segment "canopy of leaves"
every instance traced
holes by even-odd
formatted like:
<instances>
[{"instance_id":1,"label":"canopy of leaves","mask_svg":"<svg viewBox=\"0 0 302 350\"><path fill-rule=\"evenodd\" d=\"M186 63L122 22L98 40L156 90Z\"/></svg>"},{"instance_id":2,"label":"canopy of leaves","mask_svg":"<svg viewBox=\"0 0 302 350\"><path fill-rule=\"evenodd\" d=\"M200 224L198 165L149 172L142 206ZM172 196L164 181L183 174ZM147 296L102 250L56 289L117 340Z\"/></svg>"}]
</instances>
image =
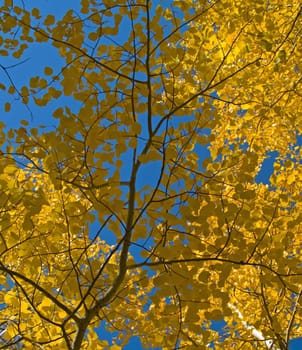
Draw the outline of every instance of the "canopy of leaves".
<instances>
[{"instance_id":1,"label":"canopy of leaves","mask_svg":"<svg viewBox=\"0 0 302 350\"><path fill-rule=\"evenodd\" d=\"M302 21L300 3L292 0L246 1L241 0L129 1L77 1L80 11L70 9L62 16L43 13L43 8L31 8L6 0L0 8L0 54L10 60L11 66L0 65L4 83L0 84L4 100L3 109L13 117L14 104L21 101L26 108L19 126L8 129L1 122L0 187L0 244L1 316L0 349L122 349L132 336L138 336L143 347L170 349L287 349L292 338L302 336L302 257L302 162L298 139L302 131ZM41 50L51 45L61 63L42 61L43 73L28 77L20 86L13 76L13 65L26 59L29 49ZM277 155L269 183L261 183L261 167L272 152ZM45 128L33 126L37 108L51 114ZM214 331L213 322L224 320L225 328L220 332ZM102 338L101 327L114 334L111 341ZM43 124L43 115L37 118Z\"/></svg>"}]
</instances>

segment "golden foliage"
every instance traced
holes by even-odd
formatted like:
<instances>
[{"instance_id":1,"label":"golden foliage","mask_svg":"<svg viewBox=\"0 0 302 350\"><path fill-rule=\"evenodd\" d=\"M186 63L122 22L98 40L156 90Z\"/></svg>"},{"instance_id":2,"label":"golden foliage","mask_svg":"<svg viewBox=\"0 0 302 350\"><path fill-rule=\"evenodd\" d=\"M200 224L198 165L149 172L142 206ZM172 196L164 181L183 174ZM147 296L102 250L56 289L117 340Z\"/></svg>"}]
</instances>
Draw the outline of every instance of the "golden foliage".
<instances>
[{"instance_id":1,"label":"golden foliage","mask_svg":"<svg viewBox=\"0 0 302 350\"><path fill-rule=\"evenodd\" d=\"M302 334L301 322L302 164L298 138L302 131L301 88L302 22L300 4L290 0L252 1L232 0L210 1L172 1L168 7L156 1L82 1L80 14L70 9L60 18L53 14L43 15L43 8L25 9L8 0L1 7L0 36L0 55L22 59L31 45L51 45L63 63L42 62L42 73L28 78L28 84L17 86L7 66L0 66L8 78L8 84L0 87L7 94L2 110L13 115L12 98L17 96L27 108L48 106L56 128L42 128L24 117L19 126L8 130L1 123L0 184L0 212L1 330L0 347L32 349L122 349L132 336L138 336L144 348L184 349L207 349L209 344L215 344L215 349L287 349L289 342ZM259 179L264 162L272 153L277 154L269 184L262 184ZM117 336L111 341L102 338L97 329L103 325ZM211 322L225 320L225 335L212 330Z\"/></svg>"}]
</instances>

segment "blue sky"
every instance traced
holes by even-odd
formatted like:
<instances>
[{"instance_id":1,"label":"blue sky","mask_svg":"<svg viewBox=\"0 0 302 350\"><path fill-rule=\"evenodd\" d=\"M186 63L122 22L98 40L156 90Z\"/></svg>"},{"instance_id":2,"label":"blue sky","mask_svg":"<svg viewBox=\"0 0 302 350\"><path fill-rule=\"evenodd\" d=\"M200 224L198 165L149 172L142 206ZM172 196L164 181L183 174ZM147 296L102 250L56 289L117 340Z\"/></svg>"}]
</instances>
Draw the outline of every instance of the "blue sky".
<instances>
[{"instance_id":1,"label":"blue sky","mask_svg":"<svg viewBox=\"0 0 302 350\"><path fill-rule=\"evenodd\" d=\"M10 67L9 72L14 82L18 86L27 85L28 78L34 75L43 75L44 67L48 65L59 69L63 61L56 53L56 51L46 42L41 50L41 44L37 45L32 45L26 53L24 57L26 61L19 65L13 66L18 62L12 58L1 58L1 63L3 66ZM52 102L46 107L38 107L31 104L32 115L31 116L26 107L22 104L20 100L15 100L11 96L12 108L11 113L2 113L1 120L9 127L16 127L21 119L25 119L29 121L31 126L45 125L48 128L55 128L55 122L52 118L52 111L56 108L63 104L69 105L75 110L79 107L79 103L67 97L61 98ZM79 8L79 1L73 0L55 1L57 0L30 0L30 6L39 8L42 15L52 13L59 17L71 8L78 12ZM273 165L276 154L274 153L269 155L263 166L261 171L257 177L257 181L267 183L273 170ZM146 168L140 175L141 182L138 184L142 186L147 182L151 184L156 180L152 176L152 168L155 164L151 164L150 169ZM138 338L133 338L129 344L123 349L141 349L140 343ZM290 350L297 350L302 348L302 340L294 340L291 344ZM109 339L115 335L109 334L101 327L100 332L101 336ZM1 71L1 80L4 84L8 83L7 77ZM0 105L6 103L6 96L0 96ZM207 150L204 148L199 151L205 158L207 154ZM121 28L127 32L128 28Z\"/></svg>"}]
</instances>

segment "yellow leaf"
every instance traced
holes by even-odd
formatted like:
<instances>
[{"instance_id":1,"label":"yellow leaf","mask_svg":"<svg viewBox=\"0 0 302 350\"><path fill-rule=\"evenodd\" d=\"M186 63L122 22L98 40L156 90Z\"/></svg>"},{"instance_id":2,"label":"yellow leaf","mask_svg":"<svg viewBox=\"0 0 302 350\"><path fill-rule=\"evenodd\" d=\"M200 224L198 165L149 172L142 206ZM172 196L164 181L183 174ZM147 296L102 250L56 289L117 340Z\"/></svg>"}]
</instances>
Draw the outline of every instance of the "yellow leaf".
<instances>
[{"instance_id":1,"label":"yellow leaf","mask_svg":"<svg viewBox=\"0 0 302 350\"><path fill-rule=\"evenodd\" d=\"M296 177L295 174L290 174L287 178L287 182L290 186L292 184L296 181Z\"/></svg>"},{"instance_id":2,"label":"yellow leaf","mask_svg":"<svg viewBox=\"0 0 302 350\"><path fill-rule=\"evenodd\" d=\"M50 26L54 24L55 22L55 17L52 15L48 15L44 21L44 25L46 26Z\"/></svg>"},{"instance_id":3,"label":"yellow leaf","mask_svg":"<svg viewBox=\"0 0 302 350\"><path fill-rule=\"evenodd\" d=\"M5 112L9 112L11 109L11 104L7 102L5 104L5 109L4 107L5 111Z\"/></svg>"},{"instance_id":4,"label":"yellow leaf","mask_svg":"<svg viewBox=\"0 0 302 350\"><path fill-rule=\"evenodd\" d=\"M50 67L45 67L44 69L44 73L47 75L49 75L53 74L53 69Z\"/></svg>"},{"instance_id":5,"label":"yellow leaf","mask_svg":"<svg viewBox=\"0 0 302 350\"><path fill-rule=\"evenodd\" d=\"M33 8L32 11L32 16L38 19L41 17L40 14L40 10L37 8Z\"/></svg>"},{"instance_id":6,"label":"yellow leaf","mask_svg":"<svg viewBox=\"0 0 302 350\"><path fill-rule=\"evenodd\" d=\"M10 94L14 94L15 92L15 87L11 85L8 90L9 95Z\"/></svg>"},{"instance_id":7,"label":"yellow leaf","mask_svg":"<svg viewBox=\"0 0 302 350\"><path fill-rule=\"evenodd\" d=\"M94 32L90 32L88 36L89 40L94 41L96 41L98 38L98 34Z\"/></svg>"}]
</instances>

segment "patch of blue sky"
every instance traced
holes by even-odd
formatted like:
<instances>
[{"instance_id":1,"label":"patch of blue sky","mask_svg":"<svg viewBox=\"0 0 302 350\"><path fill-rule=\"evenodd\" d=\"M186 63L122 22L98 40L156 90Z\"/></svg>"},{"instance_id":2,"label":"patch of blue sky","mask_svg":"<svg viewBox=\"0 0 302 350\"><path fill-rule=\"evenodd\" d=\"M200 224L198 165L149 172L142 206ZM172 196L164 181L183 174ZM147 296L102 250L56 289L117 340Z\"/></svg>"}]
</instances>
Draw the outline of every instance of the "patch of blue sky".
<instances>
[{"instance_id":1,"label":"patch of blue sky","mask_svg":"<svg viewBox=\"0 0 302 350\"><path fill-rule=\"evenodd\" d=\"M99 332L100 339L103 339L108 341L110 345L116 344L120 344L120 341L117 339L120 334L120 331L112 332L113 333L109 332L108 331L105 327L105 322L103 322ZM134 350L146 349L142 347L142 344L139 336L133 336L135 337L131 337L131 338L127 344L123 346L123 350ZM148 349L157 350L161 350L161 348L157 347L151 347Z\"/></svg>"},{"instance_id":2,"label":"patch of blue sky","mask_svg":"<svg viewBox=\"0 0 302 350\"><path fill-rule=\"evenodd\" d=\"M268 152L267 156L263 162L261 166L261 168L257 175L255 179L256 183L270 184L270 178L274 171L274 164L278 155L278 151Z\"/></svg>"},{"instance_id":3,"label":"patch of blue sky","mask_svg":"<svg viewBox=\"0 0 302 350\"><path fill-rule=\"evenodd\" d=\"M289 345L289 350L301 350L302 348L302 338L295 338L293 339L292 339Z\"/></svg>"},{"instance_id":4,"label":"patch of blue sky","mask_svg":"<svg viewBox=\"0 0 302 350\"><path fill-rule=\"evenodd\" d=\"M43 16L50 14L54 14L59 17L60 17L66 13L67 11L72 10L76 12L76 13L80 11L80 1L68 0L60 1L60 6L58 6L58 1L46 0L32 0L29 2L25 2L22 0L14 0L14 6L20 6L22 9L25 6L26 9L38 8Z\"/></svg>"}]
</instances>

